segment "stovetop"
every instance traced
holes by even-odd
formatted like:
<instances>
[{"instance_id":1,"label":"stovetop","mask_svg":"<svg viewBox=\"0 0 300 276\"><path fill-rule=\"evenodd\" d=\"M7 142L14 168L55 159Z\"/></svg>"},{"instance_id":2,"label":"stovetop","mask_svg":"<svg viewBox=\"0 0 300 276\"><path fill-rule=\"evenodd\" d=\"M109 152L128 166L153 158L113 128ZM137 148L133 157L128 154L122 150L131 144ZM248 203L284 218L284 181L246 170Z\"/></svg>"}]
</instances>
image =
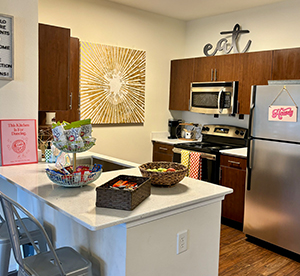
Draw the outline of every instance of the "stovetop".
<instances>
[{"instance_id":1,"label":"stovetop","mask_svg":"<svg viewBox=\"0 0 300 276\"><path fill-rule=\"evenodd\" d=\"M192 151L196 151L210 153L217 153L221 150L227 149L231 149L245 147L247 143L247 139L246 135L247 133L247 129L233 126L217 125L204 125L202 129L202 142L180 143L174 147Z\"/></svg>"},{"instance_id":2,"label":"stovetop","mask_svg":"<svg viewBox=\"0 0 300 276\"><path fill-rule=\"evenodd\" d=\"M241 146L225 145L213 143L203 142L192 142L190 143L182 143L176 144L176 146L174 147L193 151L198 151L210 153L211 152L219 152L220 150L237 148Z\"/></svg>"}]
</instances>

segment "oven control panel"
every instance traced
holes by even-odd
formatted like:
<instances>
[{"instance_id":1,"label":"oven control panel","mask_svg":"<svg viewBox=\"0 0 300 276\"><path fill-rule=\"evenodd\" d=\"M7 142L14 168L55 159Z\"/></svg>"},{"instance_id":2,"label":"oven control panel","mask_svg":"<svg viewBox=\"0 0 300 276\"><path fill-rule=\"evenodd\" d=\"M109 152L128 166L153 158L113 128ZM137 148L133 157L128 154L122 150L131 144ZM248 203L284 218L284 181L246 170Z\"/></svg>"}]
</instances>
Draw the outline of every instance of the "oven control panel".
<instances>
[{"instance_id":1,"label":"oven control panel","mask_svg":"<svg viewBox=\"0 0 300 276\"><path fill-rule=\"evenodd\" d=\"M210 135L228 137L244 139L246 138L247 130L247 129L239 127L234 126L220 125L203 125L201 133L206 135Z\"/></svg>"}]
</instances>

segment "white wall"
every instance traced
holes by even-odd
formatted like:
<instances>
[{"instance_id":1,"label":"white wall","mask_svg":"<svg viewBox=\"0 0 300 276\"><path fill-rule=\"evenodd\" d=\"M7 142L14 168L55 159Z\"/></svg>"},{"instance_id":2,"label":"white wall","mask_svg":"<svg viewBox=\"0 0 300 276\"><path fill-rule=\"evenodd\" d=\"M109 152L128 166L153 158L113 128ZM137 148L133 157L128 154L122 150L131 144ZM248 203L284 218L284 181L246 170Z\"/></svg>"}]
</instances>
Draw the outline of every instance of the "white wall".
<instances>
[{"instance_id":1,"label":"white wall","mask_svg":"<svg viewBox=\"0 0 300 276\"><path fill-rule=\"evenodd\" d=\"M219 32L232 30L235 24L239 24L243 30L250 30L250 33L241 35L239 41L240 51L244 48L249 39L253 41L249 50L251 52L276 49L300 47L300 38L299 34L300 18L299 14L300 4L300 0L287 0L281 2L256 8L246 10L217 16L194 20L187 22L185 55L181 57L197 57L204 56L203 49L207 43L211 43L215 50L216 43L225 36ZM212 116L208 115L197 114L189 112L176 112L177 117L181 117L187 121L202 123L230 124L244 127L248 127L248 115L244 120L240 120L236 117L221 116L217 119Z\"/></svg>"},{"instance_id":2,"label":"white wall","mask_svg":"<svg viewBox=\"0 0 300 276\"><path fill-rule=\"evenodd\" d=\"M1 0L1 8L0 13L3 14L14 16L14 33L13 37L14 41L14 49L13 53L14 57L14 80L0 80L0 119L38 119L38 60L37 56L38 38L37 34L38 10L38 0L13 0ZM1 156L1 146L0 148L0 158ZM0 146L1 144L1 136L0 138ZM0 166L1 164L1 157L0 159Z\"/></svg>"},{"instance_id":3,"label":"white wall","mask_svg":"<svg viewBox=\"0 0 300 276\"><path fill-rule=\"evenodd\" d=\"M93 136L97 138L96 146L91 150L107 155L139 163L151 161L152 157L152 147L150 135L151 131L167 131L167 125L170 114L168 110L170 67L170 60L175 57L181 57L184 51L185 22L180 21L130 8L106 1L92 0L85 1L71 0L39 0L39 22L71 28L71 36L77 37L82 41L131 48L146 51L146 78L145 101L145 125L127 126L107 126L93 127Z\"/></svg>"},{"instance_id":4,"label":"white wall","mask_svg":"<svg viewBox=\"0 0 300 276\"><path fill-rule=\"evenodd\" d=\"M37 55L38 39L37 33L38 11L38 0L13 0L1 0L1 8L0 13L14 16L14 80L10 81L4 80L0 80L0 119L37 119L38 115L38 59Z\"/></svg>"}]
</instances>

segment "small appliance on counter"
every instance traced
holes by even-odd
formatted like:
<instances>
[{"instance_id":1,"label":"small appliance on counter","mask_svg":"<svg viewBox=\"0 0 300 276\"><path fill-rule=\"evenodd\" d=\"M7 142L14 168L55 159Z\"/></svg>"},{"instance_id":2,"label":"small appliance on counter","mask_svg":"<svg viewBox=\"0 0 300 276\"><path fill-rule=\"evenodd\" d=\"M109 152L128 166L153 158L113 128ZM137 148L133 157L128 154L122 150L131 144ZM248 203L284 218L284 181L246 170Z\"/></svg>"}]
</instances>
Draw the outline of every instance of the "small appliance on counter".
<instances>
[{"instance_id":1,"label":"small appliance on counter","mask_svg":"<svg viewBox=\"0 0 300 276\"><path fill-rule=\"evenodd\" d=\"M181 137L181 135L180 131L179 126L182 121L183 120L173 119L169 119L168 121L168 125L170 136L169 135L168 139L176 139Z\"/></svg>"},{"instance_id":2,"label":"small appliance on counter","mask_svg":"<svg viewBox=\"0 0 300 276\"><path fill-rule=\"evenodd\" d=\"M192 123L180 123L179 127L180 127L181 138L179 139L188 140L200 140L201 136L202 138L201 131L202 126L198 124Z\"/></svg>"}]
</instances>

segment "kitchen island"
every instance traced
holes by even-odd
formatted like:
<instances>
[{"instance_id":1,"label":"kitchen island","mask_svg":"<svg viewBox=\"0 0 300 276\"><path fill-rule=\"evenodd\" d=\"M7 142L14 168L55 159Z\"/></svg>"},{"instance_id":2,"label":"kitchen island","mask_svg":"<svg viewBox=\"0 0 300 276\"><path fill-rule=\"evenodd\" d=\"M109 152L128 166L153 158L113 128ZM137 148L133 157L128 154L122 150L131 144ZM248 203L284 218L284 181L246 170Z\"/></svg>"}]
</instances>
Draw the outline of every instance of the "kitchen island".
<instances>
[{"instance_id":1,"label":"kitchen island","mask_svg":"<svg viewBox=\"0 0 300 276\"><path fill-rule=\"evenodd\" d=\"M53 241L56 247L67 245L75 248L93 263L93 275L110 276L146 276L150 275L177 276L185 275L194 276L218 275L221 206L221 202L226 194L232 193L232 189L185 177L179 184L169 188L151 187L151 195L132 211L127 211L95 207L96 187L121 174L141 176L136 164L120 160L118 161L131 168L103 173L95 182L81 188L63 188L51 182L46 175L45 169L48 165L44 163L16 166L0 167L0 190L16 200L25 207L44 223L45 227L51 230ZM187 250L177 255L177 234L187 231ZM101 154L85 153L81 156L92 155L99 158L103 158Z\"/></svg>"}]
</instances>

